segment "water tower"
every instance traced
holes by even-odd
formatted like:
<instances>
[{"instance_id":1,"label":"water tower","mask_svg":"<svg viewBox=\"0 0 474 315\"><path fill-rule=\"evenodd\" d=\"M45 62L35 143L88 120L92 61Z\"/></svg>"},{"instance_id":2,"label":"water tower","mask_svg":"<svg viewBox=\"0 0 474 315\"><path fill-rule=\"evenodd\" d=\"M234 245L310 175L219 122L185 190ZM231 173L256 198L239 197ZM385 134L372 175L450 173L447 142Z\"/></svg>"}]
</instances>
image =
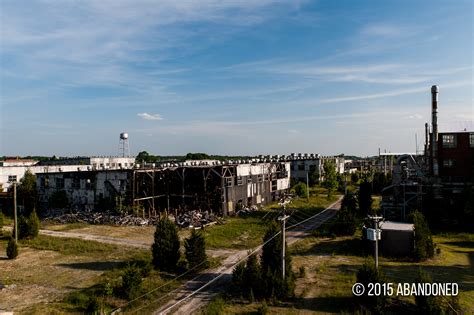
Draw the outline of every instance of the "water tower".
<instances>
[{"instance_id":1,"label":"water tower","mask_svg":"<svg viewBox=\"0 0 474 315\"><path fill-rule=\"evenodd\" d=\"M129 137L128 134L129 133L124 132L120 133L119 148L119 156L123 157L127 157L130 156L130 151L128 137Z\"/></svg>"}]
</instances>

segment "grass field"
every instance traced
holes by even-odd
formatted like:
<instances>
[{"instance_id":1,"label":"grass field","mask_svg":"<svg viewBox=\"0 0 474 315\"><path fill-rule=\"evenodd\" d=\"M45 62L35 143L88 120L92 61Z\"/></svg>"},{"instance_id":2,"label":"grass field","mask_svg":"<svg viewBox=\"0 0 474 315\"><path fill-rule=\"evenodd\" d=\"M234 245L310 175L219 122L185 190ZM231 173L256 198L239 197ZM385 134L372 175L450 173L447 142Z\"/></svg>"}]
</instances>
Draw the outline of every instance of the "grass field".
<instances>
[{"instance_id":1,"label":"grass field","mask_svg":"<svg viewBox=\"0 0 474 315\"><path fill-rule=\"evenodd\" d=\"M207 246L211 248L221 248L244 249L256 247L260 244L268 226L268 222L280 215L281 208L275 203L260 210L244 216L230 217L226 219L226 224L213 226L205 230ZM289 220L288 224L292 224L307 218L319 212L339 198L336 194L328 199L325 190L321 188L311 188L309 201L305 198L295 198L287 208L288 211L294 211L294 217Z\"/></svg>"},{"instance_id":2,"label":"grass field","mask_svg":"<svg viewBox=\"0 0 474 315\"><path fill-rule=\"evenodd\" d=\"M322 238L310 237L296 243L291 249L293 256L293 270L298 274L300 268L304 268L305 276L297 278L296 297L290 301L266 306L271 314L303 314L312 313L316 314L333 313L351 313L358 308L354 301L351 289L355 281L355 272L367 259L360 249L360 242L358 237L352 237ZM432 277L434 282L455 282L459 284L459 302L466 314L474 313L474 234L440 234L433 237L441 251L435 258L421 263L417 263L409 261L394 261L381 257L379 266L391 282L398 283L414 281L420 268L429 273ZM253 303L243 302L236 298L227 296L224 302L221 300L210 304L209 309L219 307L222 313L230 314L255 313L262 307L262 303ZM392 305L389 311L411 313L414 308L414 297L392 298Z\"/></svg>"}]
</instances>

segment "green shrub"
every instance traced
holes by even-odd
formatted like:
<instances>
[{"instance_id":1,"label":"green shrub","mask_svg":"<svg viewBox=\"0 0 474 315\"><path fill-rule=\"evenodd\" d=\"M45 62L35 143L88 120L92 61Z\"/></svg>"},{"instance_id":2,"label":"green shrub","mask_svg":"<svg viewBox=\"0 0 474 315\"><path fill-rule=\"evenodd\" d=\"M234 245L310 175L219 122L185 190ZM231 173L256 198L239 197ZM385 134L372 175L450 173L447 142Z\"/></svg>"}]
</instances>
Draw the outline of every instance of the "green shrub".
<instances>
[{"instance_id":1,"label":"green shrub","mask_svg":"<svg viewBox=\"0 0 474 315\"><path fill-rule=\"evenodd\" d=\"M180 243L178 234L178 230L175 224L167 218L159 220L157 224L156 229L154 236L154 243L152 246L152 255L153 257L152 262L155 268L163 270L171 270L175 269L178 261L180 257Z\"/></svg>"},{"instance_id":2,"label":"green shrub","mask_svg":"<svg viewBox=\"0 0 474 315\"><path fill-rule=\"evenodd\" d=\"M122 276L122 290L125 296L130 299L134 297L137 293L138 289L139 289L142 282L142 277L141 270L137 266L133 265L128 265L124 270Z\"/></svg>"},{"instance_id":3,"label":"green shrub","mask_svg":"<svg viewBox=\"0 0 474 315\"><path fill-rule=\"evenodd\" d=\"M18 255L18 246L15 240L11 237L8 243L6 252L9 259L15 259Z\"/></svg>"},{"instance_id":4,"label":"green shrub","mask_svg":"<svg viewBox=\"0 0 474 315\"><path fill-rule=\"evenodd\" d=\"M260 306L259 306L257 310L257 314L262 315L266 315L268 312L268 307L266 302L264 300Z\"/></svg>"},{"instance_id":5,"label":"green shrub","mask_svg":"<svg viewBox=\"0 0 474 315\"><path fill-rule=\"evenodd\" d=\"M18 238L21 239L31 239L37 237L39 233L40 223L40 222L35 210L33 210L30 214L28 218L27 218L23 215L19 217L18 222Z\"/></svg>"},{"instance_id":6,"label":"green shrub","mask_svg":"<svg viewBox=\"0 0 474 315\"><path fill-rule=\"evenodd\" d=\"M220 297L218 297L210 303L208 304L207 308L204 312L204 314L209 315L218 315L223 314L223 312L225 305L225 301Z\"/></svg>"},{"instance_id":7,"label":"green shrub","mask_svg":"<svg viewBox=\"0 0 474 315\"><path fill-rule=\"evenodd\" d=\"M388 303L386 295L374 296L368 296L368 283L382 283L386 282L385 277L380 270L376 269L372 260L367 260L357 272L356 277L356 282L363 284L366 290L363 295L356 297L359 302L369 308L373 313L378 314L382 314L384 309Z\"/></svg>"},{"instance_id":8,"label":"green shrub","mask_svg":"<svg viewBox=\"0 0 474 315\"><path fill-rule=\"evenodd\" d=\"M99 300L96 296L91 296L88 301L86 310L86 314L101 314L101 304Z\"/></svg>"},{"instance_id":9,"label":"green shrub","mask_svg":"<svg viewBox=\"0 0 474 315\"><path fill-rule=\"evenodd\" d=\"M306 197L307 195L307 187L305 183L299 182L293 188L295 194L299 197Z\"/></svg>"},{"instance_id":10,"label":"green shrub","mask_svg":"<svg viewBox=\"0 0 474 315\"><path fill-rule=\"evenodd\" d=\"M462 313L461 309L459 305L459 300L457 296L452 296L449 300L445 297L439 296L434 296L415 296L415 303L417 307L417 313L422 314L450 314L456 312L460 314ZM420 268L416 281L416 283L432 283L432 279L431 276ZM455 310L455 312L452 311Z\"/></svg>"}]
</instances>

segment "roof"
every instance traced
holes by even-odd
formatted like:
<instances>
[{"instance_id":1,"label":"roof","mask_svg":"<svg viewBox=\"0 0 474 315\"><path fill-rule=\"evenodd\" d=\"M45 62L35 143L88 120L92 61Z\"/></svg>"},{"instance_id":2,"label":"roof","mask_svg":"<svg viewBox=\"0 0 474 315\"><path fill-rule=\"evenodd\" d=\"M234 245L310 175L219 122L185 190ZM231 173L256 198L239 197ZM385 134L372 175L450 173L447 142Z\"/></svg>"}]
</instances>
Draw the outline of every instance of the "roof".
<instances>
[{"instance_id":1,"label":"roof","mask_svg":"<svg viewBox=\"0 0 474 315\"><path fill-rule=\"evenodd\" d=\"M410 223L398 222L384 221L380 223L380 228L383 230L389 230L408 231L413 231L414 229L414 224Z\"/></svg>"},{"instance_id":2,"label":"roof","mask_svg":"<svg viewBox=\"0 0 474 315\"><path fill-rule=\"evenodd\" d=\"M458 122L442 123L438 124L438 132L441 133L453 133L470 132L474 132L474 121L460 121Z\"/></svg>"}]
</instances>

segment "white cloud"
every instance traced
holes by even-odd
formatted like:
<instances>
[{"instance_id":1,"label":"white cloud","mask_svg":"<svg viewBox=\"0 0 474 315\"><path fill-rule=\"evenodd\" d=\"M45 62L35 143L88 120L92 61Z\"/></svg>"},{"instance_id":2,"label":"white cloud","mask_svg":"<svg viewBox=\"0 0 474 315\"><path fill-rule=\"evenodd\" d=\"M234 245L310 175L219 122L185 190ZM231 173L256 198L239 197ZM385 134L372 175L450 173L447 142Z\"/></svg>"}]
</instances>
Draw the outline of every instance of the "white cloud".
<instances>
[{"instance_id":1,"label":"white cloud","mask_svg":"<svg viewBox=\"0 0 474 315\"><path fill-rule=\"evenodd\" d=\"M162 116L159 114L140 113L139 113L138 112L137 116L145 120L149 120L156 121L163 120Z\"/></svg>"},{"instance_id":2,"label":"white cloud","mask_svg":"<svg viewBox=\"0 0 474 315\"><path fill-rule=\"evenodd\" d=\"M419 120L423 118L423 116L419 114L411 114L413 115L409 115L408 118L411 119L415 119Z\"/></svg>"}]
</instances>

